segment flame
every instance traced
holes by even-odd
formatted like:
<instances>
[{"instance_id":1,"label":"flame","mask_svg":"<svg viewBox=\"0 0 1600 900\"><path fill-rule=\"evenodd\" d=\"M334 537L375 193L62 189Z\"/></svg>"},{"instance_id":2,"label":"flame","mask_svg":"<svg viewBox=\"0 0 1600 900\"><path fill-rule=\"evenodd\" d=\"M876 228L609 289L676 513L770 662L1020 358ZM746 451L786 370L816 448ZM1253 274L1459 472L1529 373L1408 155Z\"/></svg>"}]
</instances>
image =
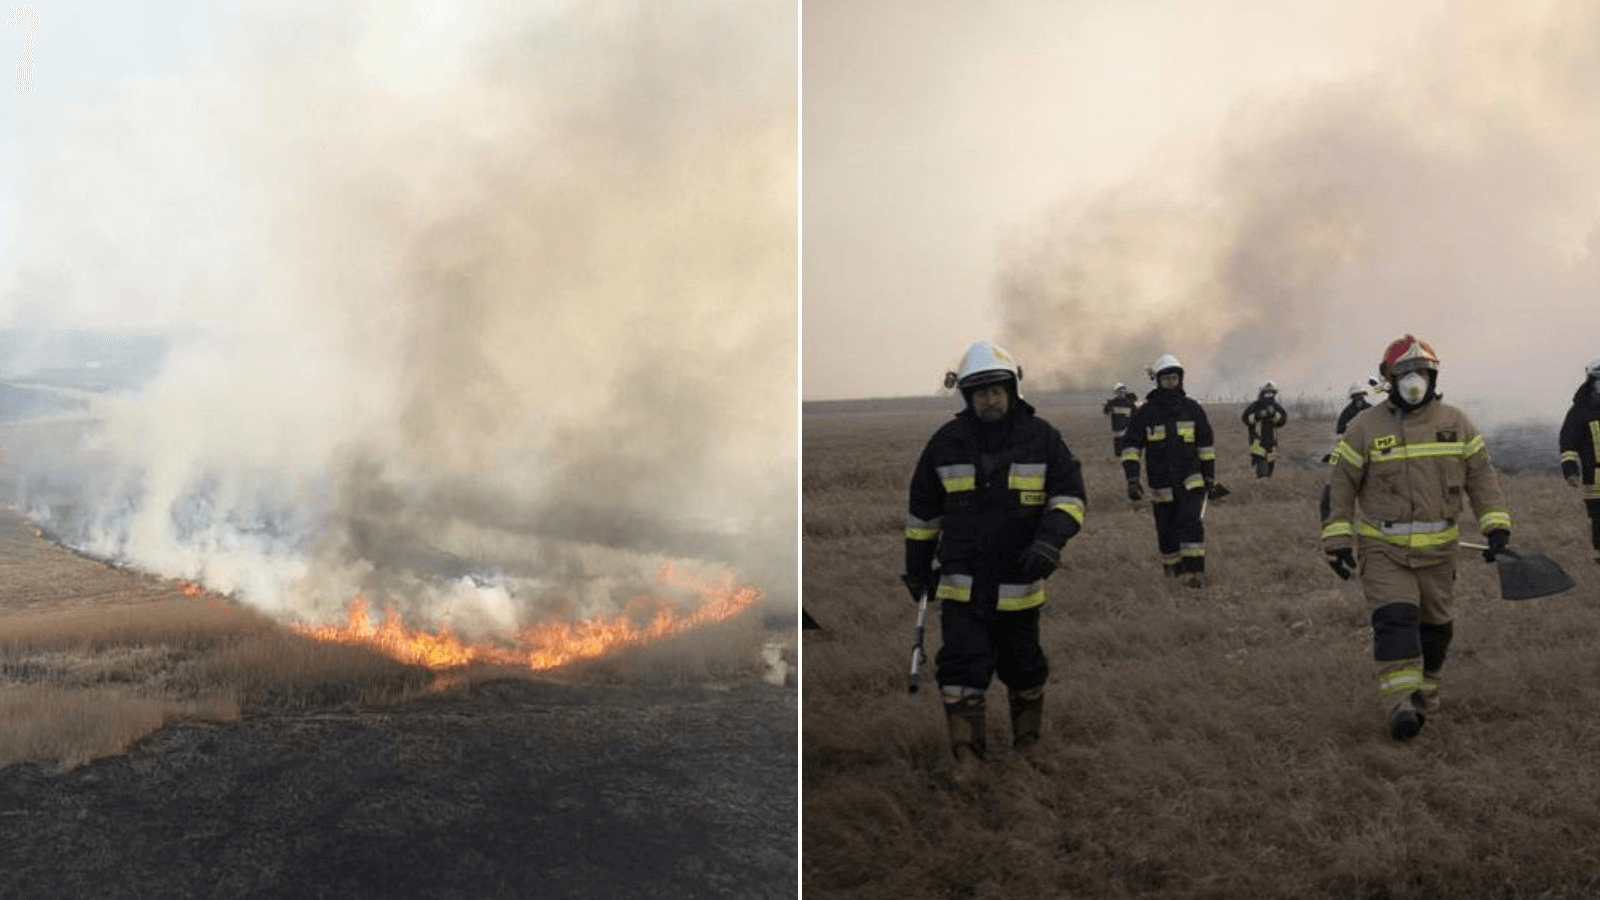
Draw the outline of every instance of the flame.
<instances>
[{"instance_id":1,"label":"flame","mask_svg":"<svg viewBox=\"0 0 1600 900\"><path fill-rule=\"evenodd\" d=\"M185 580L180 582L180 590L183 595L191 598L198 597L202 594L204 589L197 582Z\"/></svg>"},{"instance_id":2,"label":"flame","mask_svg":"<svg viewBox=\"0 0 1600 900\"><path fill-rule=\"evenodd\" d=\"M359 593L350 604L347 623L342 626L291 625L296 632L323 642L369 647L400 662L423 666L435 671L452 670L474 664L518 665L537 671L552 669L727 620L748 608L763 596L759 588L737 586L731 573L717 581L678 572L669 562L663 564L656 577L663 585L688 588L702 599L693 611L685 613L668 601L649 596L633 599L619 616L588 619L577 623L549 622L525 626L511 637L512 646L490 643L464 643L446 623L436 633L407 628L393 606L386 607L381 623L374 623L368 612L368 599Z\"/></svg>"}]
</instances>

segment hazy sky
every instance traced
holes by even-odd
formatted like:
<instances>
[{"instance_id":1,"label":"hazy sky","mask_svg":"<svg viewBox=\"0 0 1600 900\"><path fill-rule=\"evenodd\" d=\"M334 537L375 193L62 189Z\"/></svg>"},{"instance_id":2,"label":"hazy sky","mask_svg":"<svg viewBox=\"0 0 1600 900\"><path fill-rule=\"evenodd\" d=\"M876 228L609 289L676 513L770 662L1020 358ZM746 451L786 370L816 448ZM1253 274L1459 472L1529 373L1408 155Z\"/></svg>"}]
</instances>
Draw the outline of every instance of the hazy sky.
<instances>
[{"instance_id":1,"label":"hazy sky","mask_svg":"<svg viewBox=\"0 0 1600 900\"><path fill-rule=\"evenodd\" d=\"M1292 393L1334 391L1369 373L1386 342L1409 329L1431 340L1445 356L1445 388L1502 400L1520 396L1559 411L1600 340L1570 325L1594 320L1590 298L1600 286L1600 142L1600 7L1584 2L1281 3L1251 0L973 4L900 0L808 0L803 15L803 395L806 399L930 394L966 343L985 336L1010 343L1034 384L1106 388L1117 379L1144 388L1143 368L1162 351L1180 355L1199 390L1246 390L1272 377Z\"/></svg>"}]
</instances>

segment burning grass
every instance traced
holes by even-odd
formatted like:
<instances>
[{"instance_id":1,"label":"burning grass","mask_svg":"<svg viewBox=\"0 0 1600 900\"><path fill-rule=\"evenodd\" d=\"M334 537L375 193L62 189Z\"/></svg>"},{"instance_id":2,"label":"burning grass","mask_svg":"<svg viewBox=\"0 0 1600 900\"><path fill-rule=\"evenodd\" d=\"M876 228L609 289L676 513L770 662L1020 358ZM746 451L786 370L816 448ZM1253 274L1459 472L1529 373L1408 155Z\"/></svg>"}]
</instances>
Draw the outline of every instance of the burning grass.
<instances>
[{"instance_id":1,"label":"burning grass","mask_svg":"<svg viewBox=\"0 0 1600 900\"><path fill-rule=\"evenodd\" d=\"M772 636L752 610L762 595L725 572L664 563L657 572L656 591L640 595L618 616L529 625L506 640L468 640L445 627L430 632L407 626L392 608L375 622L363 597L352 603L345 626L287 626L185 582L167 582L97 563L40 540L24 522L12 515L0 523L0 564L33 581L0 593L0 763L53 761L65 770L123 750L161 727L186 720L230 721L258 710L397 703L429 693L507 679L554 679L583 683L740 683L758 680Z\"/></svg>"},{"instance_id":2,"label":"burning grass","mask_svg":"<svg viewBox=\"0 0 1600 900\"><path fill-rule=\"evenodd\" d=\"M1519 546L1546 552L1573 572L1579 586L1558 597L1518 604L1498 600L1491 568L1464 552L1458 581L1457 634L1444 684L1444 708L1413 743L1393 746L1383 737L1373 682L1367 602L1327 570L1319 554L1316 505L1331 422L1288 425L1275 478L1252 479L1237 406L1213 407L1222 480L1235 492L1207 513L1210 586L1201 592L1172 589L1160 578L1149 511L1129 508L1097 401L1044 398L1039 403L1084 462L1090 500L1088 528L1069 545L1042 627L1051 666L1045 729L1050 774L1035 772L1010 754L1003 687L988 694L992 771L975 792L955 790L936 691L907 695L904 684L915 612L898 583L904 479L938 415L805 418L804 604L826 629L806 634L802 766L805 890L808 897L1004 896L1577 897L1600 893L1599 816L1588 801L1600 787L1592 762L1600 686L1592 649L1600 633L1600 570L1587 560L1587 524L1578 499L1549 467L1505 477ZM939 645L937 617L930 617L930 649Z\"/></svg>"}]
</instances>

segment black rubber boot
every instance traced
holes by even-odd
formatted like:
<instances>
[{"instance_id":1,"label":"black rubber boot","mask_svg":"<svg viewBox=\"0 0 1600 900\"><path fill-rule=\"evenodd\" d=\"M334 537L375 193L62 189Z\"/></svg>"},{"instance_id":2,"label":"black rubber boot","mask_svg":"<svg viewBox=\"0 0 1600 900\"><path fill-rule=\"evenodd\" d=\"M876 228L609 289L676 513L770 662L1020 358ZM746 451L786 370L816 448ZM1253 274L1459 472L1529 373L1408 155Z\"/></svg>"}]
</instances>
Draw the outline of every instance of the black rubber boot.
<instances>
[{"instance_id":1,"label":"black rubber boot","mask_svg":"<svg viewBox=\"0 0 1600 900\"><path fill-rule=\"evenodd\" d=\"M952 752L956 762L955 778L958 785L968 785L981 777L986 750L986 708L984 695L979 694L957 697L945 696L945 710Z\"/></svg>"}]
</instances>

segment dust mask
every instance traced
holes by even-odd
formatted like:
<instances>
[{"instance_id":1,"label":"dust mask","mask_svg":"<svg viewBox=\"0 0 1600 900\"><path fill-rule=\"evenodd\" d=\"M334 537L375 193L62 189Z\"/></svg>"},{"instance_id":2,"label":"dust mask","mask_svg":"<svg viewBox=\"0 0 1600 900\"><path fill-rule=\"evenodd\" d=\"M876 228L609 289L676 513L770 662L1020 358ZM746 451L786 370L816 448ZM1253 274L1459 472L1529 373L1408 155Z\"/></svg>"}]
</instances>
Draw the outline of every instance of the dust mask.
<instances>
[{"instance_id":1,"label":"dust mask","mask_svg":"<svg viewBox=\"0 0 1600 900\"><path fill-rule=\"evenodd\" d=\"M1416 406L1423 402L1429 389L1429 380L1424 372L1412 372L1401 376L1396 383L1396 388L1400 396L1408 406Z\"/></svg>"}]
</instances>

